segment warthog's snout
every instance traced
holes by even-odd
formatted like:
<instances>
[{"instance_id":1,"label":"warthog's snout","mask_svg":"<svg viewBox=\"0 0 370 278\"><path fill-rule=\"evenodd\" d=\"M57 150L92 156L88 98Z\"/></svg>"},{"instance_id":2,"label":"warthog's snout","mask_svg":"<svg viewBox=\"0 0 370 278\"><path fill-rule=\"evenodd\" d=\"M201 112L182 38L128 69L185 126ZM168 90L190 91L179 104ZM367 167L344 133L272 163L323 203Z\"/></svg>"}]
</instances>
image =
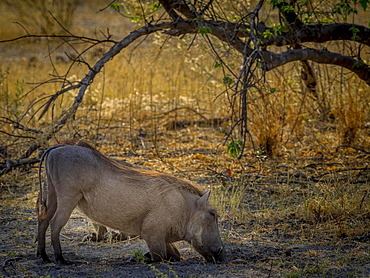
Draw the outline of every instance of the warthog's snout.
<instances>
[{"instance_id":1,"label":"warthog's snout","mask_svg":"<svg viewBox=\"0 0 370 278\"><path fill-rule=\"evenodd\" d=\"M226 253L224 248L223 246L219 248L214 252L212 252L212 255L206 256L206 261L212 263L227 263Z\"/></svg>"}]
</instances>

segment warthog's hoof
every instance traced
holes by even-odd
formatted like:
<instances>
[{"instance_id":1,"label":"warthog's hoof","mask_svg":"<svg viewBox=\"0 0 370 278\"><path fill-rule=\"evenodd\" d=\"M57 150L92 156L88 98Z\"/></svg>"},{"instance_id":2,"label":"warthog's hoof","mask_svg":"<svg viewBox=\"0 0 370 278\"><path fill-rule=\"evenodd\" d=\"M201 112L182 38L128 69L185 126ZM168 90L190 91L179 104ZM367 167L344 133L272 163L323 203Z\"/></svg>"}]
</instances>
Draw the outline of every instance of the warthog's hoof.
<instances>
[{"instance_id":1,"label":"warthog's hoof","mask_svg":"<svg viewBox=\"0 0 370 278\"><path fill-rule=\"evenodd\" d=\"M75 265L75 263L68 260L63 259L62 261L58 260L58 264L59 263L63 265Z\"/></svg>"},{"instance_id":2,"label":"warthog's hoof","mask_svg":"<svg viewBox=\"0 0 370 278\"><path fill-rule=\"evenodd\" d=\"M91 232L93 233L87 235L83 237L82 242L86 242L90 241L95 242L99 242L104 240L104 236L98 236L98 234L94 232Z\"/></svg>"},{"instance_id":3,"label":"warthog's hoof","mask_svg":"<svg viewBox=\"0 0 370 278\"><path fill-rule=\"evenodd\" d=\"M37 253L37 257L41 257L44 262L50 262L50 260L48 256L45 251L41 251L41 252L38 251Z\"/></svg>"}]
</instances>

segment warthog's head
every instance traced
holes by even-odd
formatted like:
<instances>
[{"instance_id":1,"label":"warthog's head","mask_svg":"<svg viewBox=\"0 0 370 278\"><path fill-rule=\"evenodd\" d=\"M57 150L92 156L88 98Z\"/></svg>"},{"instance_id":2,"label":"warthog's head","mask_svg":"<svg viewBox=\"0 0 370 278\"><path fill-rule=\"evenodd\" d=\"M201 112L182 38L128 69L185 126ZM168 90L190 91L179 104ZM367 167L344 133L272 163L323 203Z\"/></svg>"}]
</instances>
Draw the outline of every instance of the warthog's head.
<instances>
[{"instance_id":1,"label":"warthog's head","mask_svg":"<svg viewBox=\"0 0 370 278\"><path fill-rule=\"evenodd\" d=\"M193 246L208 262L219 263L226 263L226 253L218 231L217 213L215 209L208 204L208 199L211 192L206 192L197 202L197 207L193 215L190 220L188 231L188 240Z\"/></svg>"}]
</instances>

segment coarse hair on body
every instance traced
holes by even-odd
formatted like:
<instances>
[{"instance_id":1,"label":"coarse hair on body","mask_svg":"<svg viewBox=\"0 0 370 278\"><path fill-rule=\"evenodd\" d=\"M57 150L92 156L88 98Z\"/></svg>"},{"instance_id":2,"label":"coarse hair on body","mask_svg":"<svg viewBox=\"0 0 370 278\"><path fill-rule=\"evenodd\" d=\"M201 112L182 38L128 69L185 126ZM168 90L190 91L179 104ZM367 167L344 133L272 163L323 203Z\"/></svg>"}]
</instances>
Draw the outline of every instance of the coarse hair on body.
<instances>
[{"instance_id":1,"label":"coarse hair on body","mask_svg":"<svg viewBox=\"0 0 370 278\"><path fill-rule=\"evenodd\" d=\"M55 149L60 148L67 146L77 146L89 149L99 158L106 162L106 165L114 171L118 171L125 175L131 176L140 177L144 180L151 179L160 179L164 181L164 185L169 185L174 186L179 189L201 197L207 192L202 188L194 184L178 178L160 172L137 167L131 164L124 161L120 162L109 157L95 148L90 144L84 141L66 140L64 143L56 145L47 149L43 154L40 160L39 173L39 177L40 191L38 203L37 208L37 213L40 217L44 213L42 208L45 204L44 205L45 201L43 197L43 188L41 178L41 172L42 164L49 152Z\"/></svg>"}]
</instances>

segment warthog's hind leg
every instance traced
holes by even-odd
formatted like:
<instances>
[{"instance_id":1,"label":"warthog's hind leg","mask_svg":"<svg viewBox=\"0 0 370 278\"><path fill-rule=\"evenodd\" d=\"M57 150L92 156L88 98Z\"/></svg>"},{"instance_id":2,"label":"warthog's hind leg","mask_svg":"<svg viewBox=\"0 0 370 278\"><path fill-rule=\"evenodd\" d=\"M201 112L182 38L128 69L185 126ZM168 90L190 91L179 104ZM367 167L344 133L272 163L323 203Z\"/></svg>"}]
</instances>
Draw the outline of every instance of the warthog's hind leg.
<instances>
[{"instance_id":1,"label":"warthog's hind leg","mask_svg":"<svg viewBox=\"0 0 370 278\"><path fill-rule=\"evenodd\" d=\"M50 188L50 193L49 191L46 207L45 206L46 211L45 215L40 215L38 221L38 230L37 239L38 245L37 252L37 256L41 256L41 258L45 261L49 261L49 259L46 253L45 248L45 237L46 231L49 225L50 221L54 215L56 211L57 207L57 201L55 192L53 188Z\"/></svg>"},{"instance_id":2,"label":"warthog's hind leg","mask_svg":"<svg viewBox=\"0 0 370 278\"><path fill-rule=\"evenodd\" d=\"M51 231L51 240L54 250L55 260L65 264L65 263L69 263L63 258L62 251L60 243L60 234L61 230L65 225L68 221L72 212L77 205L79 200L82 196L78 195L73 198L70 196L63 196L58 198L58 204L57 209L54 216L50 221Z\"/></svg>"}]
</instances>

